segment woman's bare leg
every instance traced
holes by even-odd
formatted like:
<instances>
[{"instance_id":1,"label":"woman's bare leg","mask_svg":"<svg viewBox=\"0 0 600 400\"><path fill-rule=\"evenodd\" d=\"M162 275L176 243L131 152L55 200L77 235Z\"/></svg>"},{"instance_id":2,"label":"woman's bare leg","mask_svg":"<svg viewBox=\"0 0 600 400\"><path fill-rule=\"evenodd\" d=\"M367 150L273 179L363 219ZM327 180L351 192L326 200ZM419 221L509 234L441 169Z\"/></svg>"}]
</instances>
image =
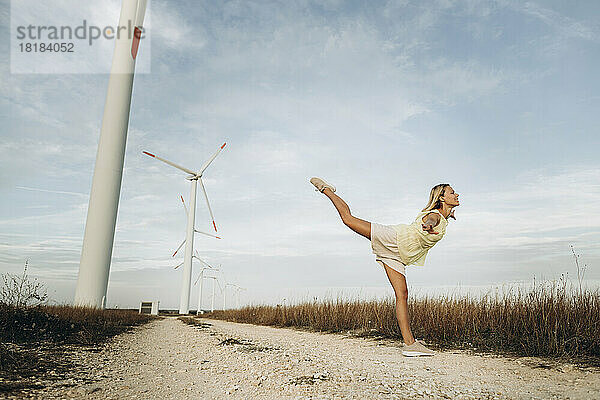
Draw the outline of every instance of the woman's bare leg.
<instances>
[{"instance_id":1,"label":"woman's bare leg","mask_svg":"<svg viewBox=\"0 0 600 400\"><path fill-rule=\"evenodd\" d=\"M389 280L394 290L396 299L396 315L403 338L404 344L409 345L415 342L415 340L410 329L407 304L408 296L408 291L405 277L401 274L383 263ZM349 206L337 195L329 188L325 188L323 192L332 202L339 214L344 224L354 231L370 240L371 224L370 222L352 216Z\"/></svg>"},{"instance_id":2,"label":"woman's bare leg","mask_svg":"<svg viewBox=\"0 0 600 400\"><path fill-rule=\"evenodd\" d=\"M396 315L403 339L405 344L409 345L415 342L415 340L410 329L407 304L408 296L407 284L404 275L394 270L383 263L389 280L394 290L396 299Z\"/></svg>"},{"instance_id":3,"label":"woman's bare leg","mask_svg":"<svg viewBox=\"0 0 600 400\"><path fill-rule=\"evenodd\" d=\"M330 199L337 210L344 224L357 233L361 235L370 240L371 225L370 222L352 216L349 208L347 204L329 188L324 188L323 193Z\"/></svg>"}]
</instances>

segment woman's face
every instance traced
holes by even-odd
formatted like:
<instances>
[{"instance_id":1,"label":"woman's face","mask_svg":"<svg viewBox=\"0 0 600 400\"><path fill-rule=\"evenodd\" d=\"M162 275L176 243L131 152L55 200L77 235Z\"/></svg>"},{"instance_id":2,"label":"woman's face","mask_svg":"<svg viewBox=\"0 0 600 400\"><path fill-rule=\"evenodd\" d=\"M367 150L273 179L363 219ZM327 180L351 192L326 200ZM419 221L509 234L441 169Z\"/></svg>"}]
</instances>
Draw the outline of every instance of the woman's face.
<instances>
[{"instance_id":1,"label":"woman's face","mask_svg":"<svg viewBox=\"0 0 600 400\"><path fill-rule=\"evenodd\" d=\"M444 195L441 198L445 204L446 203L449 206L454 207L459 205L459 194L455 192L453 188L451 186L447 186L444 191Z\"/></svg>"}]
</instances>

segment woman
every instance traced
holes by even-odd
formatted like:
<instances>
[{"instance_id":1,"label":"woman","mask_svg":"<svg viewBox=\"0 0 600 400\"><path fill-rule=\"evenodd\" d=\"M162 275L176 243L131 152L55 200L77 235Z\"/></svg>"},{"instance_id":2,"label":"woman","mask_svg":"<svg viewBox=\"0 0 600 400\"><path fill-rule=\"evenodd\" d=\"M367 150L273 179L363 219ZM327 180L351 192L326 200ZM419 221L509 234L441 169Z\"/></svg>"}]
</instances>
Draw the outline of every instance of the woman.
<instances>
[{"instance_id":1,"label":"woman","mask_svg":"<svg viewBox=\"0 0 600 400\"><path fill-rule=\"evenodd\" d=\"M396 302L396 315L405 345L402 352L404 356L428 356L436 354L431 350L426 348L422 342L415 340L410 329L407 304L408 293L405 275L405 265L423 265L428 251L436 243L444 236L449 217L455 219L453 208L459 205L458 196L449 184L439 184L432 188L428 204L419 214L413 223L409 225L382 225L366 221L352 216L349 207L340 197L334 194L336 188L319 178L314 177L309 180L318 191L324 194L330 199L337 210L344 224L357 233L370 240L377 262L383 266L395 292Z\"/></svg>"}]
</instances>

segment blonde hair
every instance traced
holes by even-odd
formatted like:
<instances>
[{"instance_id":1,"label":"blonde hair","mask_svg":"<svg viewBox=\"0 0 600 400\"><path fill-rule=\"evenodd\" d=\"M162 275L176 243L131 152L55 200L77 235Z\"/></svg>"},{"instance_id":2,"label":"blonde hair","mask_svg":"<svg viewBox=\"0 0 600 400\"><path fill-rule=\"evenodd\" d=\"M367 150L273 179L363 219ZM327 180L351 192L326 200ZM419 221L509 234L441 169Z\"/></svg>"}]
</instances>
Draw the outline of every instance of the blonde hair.
<instances>
[{"instance_id":1,"label":"blonde hair","mask_svg":"<svg viewBox=\"0 0 600 400\"><path fill-rule=\"evenodd\" d=\"M443 183L445 184L439 184L435 186L431 189L429 200L426 206L422 211L423 212L441 208L442 206L440 198L444 195L445 188L450 186L450 184Z\"/></svg>"}]
</instances>

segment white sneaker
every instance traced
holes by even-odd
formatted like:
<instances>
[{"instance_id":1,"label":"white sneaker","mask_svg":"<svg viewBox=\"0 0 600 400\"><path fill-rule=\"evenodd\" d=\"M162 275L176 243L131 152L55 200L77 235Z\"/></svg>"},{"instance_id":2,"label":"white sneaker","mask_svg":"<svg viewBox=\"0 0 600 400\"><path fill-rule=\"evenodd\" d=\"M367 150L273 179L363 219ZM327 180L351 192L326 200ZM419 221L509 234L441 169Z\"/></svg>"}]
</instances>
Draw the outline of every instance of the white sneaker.
<instances>
[{"instance_id":1,"label":"white sneaker","mask_svg":"<svg viewBox=\"0 0 600 400\"><path fill-rule=\"evenodd\" d=\"M310 179L310 183L314 185L316 187L316 191L323 192L325 188L329 188L332 192L335 192L336 190L335 186L329 184L322 179L320 178L314 177Z\"/></svg>"},{"instance_id":2,"label":"white sneaker","mask_svg":"<svg viewBox=\"0 0 600 400\"><path fill-rule=\"evenodd\" d=\"M408 357L427 356L434 356L435 352L425 347L421 341L415 341L413 344L404 346L402 352L403 355Z\"/></svg>"}]
</instances>

